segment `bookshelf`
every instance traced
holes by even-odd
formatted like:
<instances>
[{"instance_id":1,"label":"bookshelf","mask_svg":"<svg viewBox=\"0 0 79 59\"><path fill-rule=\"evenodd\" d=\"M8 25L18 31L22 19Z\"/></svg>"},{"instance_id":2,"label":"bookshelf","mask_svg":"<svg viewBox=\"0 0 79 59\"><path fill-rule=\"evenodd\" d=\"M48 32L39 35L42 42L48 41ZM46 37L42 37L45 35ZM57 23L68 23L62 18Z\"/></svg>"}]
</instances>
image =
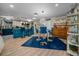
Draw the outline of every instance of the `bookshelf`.
<instances>
[{"instance_id":1,"label":"bookshelf","mask_svg":"<svg viewBox=\"0 0 79 59\"><path fill-rule=\"evenodd\" d=\"M69 55L74 55L75 56L79 55L79 14L78 13L76 14L72 14L67 16L67 18L71 21L68 23L69 27L68 31L67 35L68 33L67 42L67 53L71 54Z\"/></svg>"}]
</instances>

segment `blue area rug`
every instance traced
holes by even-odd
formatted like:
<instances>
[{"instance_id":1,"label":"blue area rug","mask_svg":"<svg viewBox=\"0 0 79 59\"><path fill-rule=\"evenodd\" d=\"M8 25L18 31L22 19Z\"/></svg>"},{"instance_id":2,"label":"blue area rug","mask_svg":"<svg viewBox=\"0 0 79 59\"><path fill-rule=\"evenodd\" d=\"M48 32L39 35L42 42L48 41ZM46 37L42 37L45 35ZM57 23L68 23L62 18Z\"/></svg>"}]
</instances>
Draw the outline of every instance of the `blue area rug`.
<instances>
[{"instance_id":1,"label":"blue area rug","mask_svg":"<svg viewBox=\"0 0 79 59\"><path fill-rule=\"evenodd\" d=\"M32 37L32 38L25 42L22 46L29 47L38 48L49 49L62 50L66 50L66 44L61 41L60 39L56 37L52 38L53 41L52 42L48 42L47 40L47 45L44 46L40 45L40 41L35 40L39 37Z\"/></svg>"}]
</instances>

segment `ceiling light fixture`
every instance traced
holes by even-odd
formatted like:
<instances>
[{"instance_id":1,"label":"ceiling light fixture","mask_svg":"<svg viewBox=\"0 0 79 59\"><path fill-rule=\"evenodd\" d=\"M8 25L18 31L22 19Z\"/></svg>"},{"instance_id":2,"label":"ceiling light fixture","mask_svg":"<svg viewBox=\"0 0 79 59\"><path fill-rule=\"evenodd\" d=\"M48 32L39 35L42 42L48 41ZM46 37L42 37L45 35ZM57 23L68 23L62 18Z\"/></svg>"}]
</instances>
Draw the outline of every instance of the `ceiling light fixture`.
<instances>
[{"instance_id":1,"label":"ceiling light fixture","mask_svg":"<svg viewBox=\"0 0 79 59\"><path fill-rule=\"evenodd\" d=\"M34 13L34 16L38 16L38 13Z\"/></svg>"},{"instance_id":2,"label":"ceiling light fixture","mask_svg":"<svg viewBox=\"0 0 79 59\"><path fill-rule=\"evenodd\" d=\"M36 17L32 18L34 20L37 18L34 18Z\"/></svg>"},{"instance_id":3,"label":"ceiling light fixture","mask_svg":"<svg viewBox=\"0 0 79 59\"><path fill-rule=\"evenodd\" d=\"M12 8L14 8L14 5L8 5Z\"/></svg>"},{"instance_id":4,"label":"ceiling light fixture","mask_svg":"<svg viewBox=\"0 0 79 59\"><path fill-rule=\"evenodd\" d=\"M41 12L44 13L44 11Z\"/></svg>"},{"instance_id":5,"label":"ceiling light fixture","mask_svg":"<svg viewBox=\"0 0 79 59\"><path fill-rule=\"evenodd\" d=\"M31 19L27 19L28 23L29 22L33 21Z\"/></svg>"},{"instance_id":6,"label":"ceiling light fixture","mask_svg":"<svg viewBox=\"0 0 79 59\"><path fill-rule=\"evenodd\" d=\"M55 6L58 7L60 5L56 3Z\"/></svg>"}]
</instances>

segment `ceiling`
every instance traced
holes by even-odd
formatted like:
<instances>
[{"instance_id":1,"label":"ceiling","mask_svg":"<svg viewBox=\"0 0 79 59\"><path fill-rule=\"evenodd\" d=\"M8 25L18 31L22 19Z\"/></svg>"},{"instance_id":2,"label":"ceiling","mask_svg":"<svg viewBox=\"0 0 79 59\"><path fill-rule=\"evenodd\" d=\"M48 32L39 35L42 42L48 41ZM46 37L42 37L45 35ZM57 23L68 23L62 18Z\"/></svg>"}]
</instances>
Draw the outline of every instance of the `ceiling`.
<instances>
[{"instance_id":1,"label":"ceiling","mask_svg":"<svg viewBox=\"0 0 79 59\"><path fill-rule=\"evenodd\" d=\"M0 16L26 16L27 18L31 18L35 17L34 14L35 13L36 13L39 15L37 16L38 18L43 17L50 18L54 16L58 16L65 15L69 10L75 6L75 4L71 3L62 3L58 4L58 7L55 6L55 3L0 3ZM12 5L10 4L14 5L14 8L12 8L8 5ZM43 12L43 13L42 14L42 12Z\"/></svg>"}]
</instances>

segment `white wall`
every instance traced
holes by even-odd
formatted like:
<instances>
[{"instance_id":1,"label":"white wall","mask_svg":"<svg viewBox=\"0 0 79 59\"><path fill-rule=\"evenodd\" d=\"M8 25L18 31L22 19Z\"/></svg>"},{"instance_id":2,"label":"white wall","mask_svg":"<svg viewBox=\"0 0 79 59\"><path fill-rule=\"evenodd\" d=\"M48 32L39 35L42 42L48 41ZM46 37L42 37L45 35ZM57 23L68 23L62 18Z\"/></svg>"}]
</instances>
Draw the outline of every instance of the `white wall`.
<instances>
[{"instance_id":1,"label":"white wall","mask_svg":"<svg viewBox=\"0 0 79 59\"><path fill-rule=\"evenodd\" d=\"M46 20L45 18L41 18L40 20L40 24L42 24L46 25L47 29L49 29L49 30L53 27L52 24L51 20L47 21Z\"/></svg>"},{"instance_id":2,"label":"white wall","mask_svg":"<svg viewBox=\"0 0 79 59\"><path fill-rule=\"evenodd\" d=\"M21 28L22 25L21 24L22 22L17 21L13 21L12 27L13 25L13 27L20 26Z\"/></svg>"}]
</instances>

